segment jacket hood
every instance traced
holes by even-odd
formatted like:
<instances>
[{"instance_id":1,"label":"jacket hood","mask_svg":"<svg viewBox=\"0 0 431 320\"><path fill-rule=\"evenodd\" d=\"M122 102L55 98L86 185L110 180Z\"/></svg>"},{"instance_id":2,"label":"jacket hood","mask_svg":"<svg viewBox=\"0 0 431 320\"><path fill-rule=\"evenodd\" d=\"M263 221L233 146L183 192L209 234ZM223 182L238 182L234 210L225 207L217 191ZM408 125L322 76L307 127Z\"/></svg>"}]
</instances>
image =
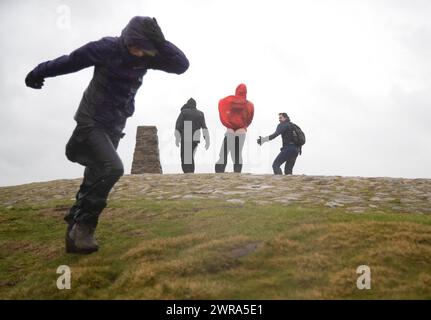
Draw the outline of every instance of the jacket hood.
<instances>
[{"instance_id":1,"label":"jacket hood","mask_svg":"<svg viewBox=\"0 0 431 320\"><path fill-rule=\"evenodd\" d=\"M181 109L181 110L188 109L196 109L196 101L192 98L190 98L187 102Z\"/></svg>"},{"instance_id":2,"label":"jacket hood","mask_svg":"<svg viewBox=\"0 0 431 320\"><path fill-rule=\"evenodd\" d=\"M246 99L247 97L247 88L245 84L242 84L238 85L235 92L235 96L242 97L240 98Z\"/></svg>"},{"instance_id":3,"label":"jacket hood","mask_svg":"<svg viewBox=\"0 0 431 320\"><path fill-rule=\"evenodd\" d=\"M121 37L126 45L128 46L132 45L145 50L152 50L156 49L158 45L162 44L165 40L164 36L155 18L152 18L144 16L134 16L122 31L121 33Z\"/></svg>"}]
</instances>

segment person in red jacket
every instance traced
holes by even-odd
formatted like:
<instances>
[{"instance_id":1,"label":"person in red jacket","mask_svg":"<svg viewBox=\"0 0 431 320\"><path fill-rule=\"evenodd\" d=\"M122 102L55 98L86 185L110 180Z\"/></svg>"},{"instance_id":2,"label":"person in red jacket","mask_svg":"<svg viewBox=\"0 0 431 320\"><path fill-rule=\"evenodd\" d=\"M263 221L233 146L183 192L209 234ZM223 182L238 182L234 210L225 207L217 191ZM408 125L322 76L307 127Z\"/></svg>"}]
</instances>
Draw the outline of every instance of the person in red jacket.
<instances>
[{"instance_id":1,"label":"person in red jacket","mask_svg":"<svg viewBox=\"0 0 431 320\"><path fill-rule=\"evenodd\" d=\"M240 173L242 170L242 151L246 135L247 127L251 124L254 114L254 104L247 100L247 88L245 84L240 84L236 89L235 95L231 95L224 98L219 101L219 114L221 122L227 129L220 152L220 156L215 166L215 172L220 173L224 172L226 167L228 153L231 154L232 161L234 164L234 172Z\"/></svg>"}]
</instances>

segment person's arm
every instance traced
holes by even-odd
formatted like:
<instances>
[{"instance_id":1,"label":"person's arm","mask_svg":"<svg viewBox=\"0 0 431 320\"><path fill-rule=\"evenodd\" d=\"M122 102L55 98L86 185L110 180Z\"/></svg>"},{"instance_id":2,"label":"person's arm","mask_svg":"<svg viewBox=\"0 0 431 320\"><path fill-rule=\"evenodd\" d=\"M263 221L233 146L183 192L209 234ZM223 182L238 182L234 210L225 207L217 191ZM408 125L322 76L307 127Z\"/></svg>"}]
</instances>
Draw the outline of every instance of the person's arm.
<instances>
[{"instance_id":1,"label":"person's arm","mask_svg":"<svg viewBox=\"0 0 431 320\"><path fill-rule=\"evenodd\" d=\"M275 138L279 135L283 133L287 128L287 125L282 123L280 123L277 127L275 132L272 134L268 136L263 137L259 136L258 140L257 138L257 142L260 146L261 145L264 143L274 139Z\"/></svg>"},{"instance_id":2,"label":"person's arm","mask_svg":"<svg viewBox=\"0 0 431 320\"><path fill-rule=\"evenodd\" d=\"M229 119L225 118L227 117L222 117L221 113L219 116L220 118L221 123L228 129L230 129L234 126L230 123Z\"/></svg>"},{"instance_id":3,"label":"person's arm","mask_svg":"<svg viewBox=\"0 0 431 320\"><path fill-rule=\"evenodd\" d=\"M158 53L152 60L150 68L163 71L170 73L181 74L185 72L189 67L189 62L187 58L183 52L173 44L169 41L165 41L158 49Z\"/></svg>"},{"instance_id":4,"label":"person's arm","mask_svg":"<svg viewBox=\"0 0 431 320\"><path fill-rule=\"evenodd\" d=\"M183 132L184 128L184 126L183 113L181 112L178 117L176 122L175 131L175 143L178 147L181 140L181 136Z\"/></svg>"},{"instance_id":5,"label":"person's arm","mask_svg":"<svg viewBox=\"0 0 431 320\"><path fill-rule=\"evenodd\" d=\"M104 60L109 53L112 47L112 43L110 43L108 39L102 38L101 40L90 42L74 51L68 55L64 55L58 58L41 63L26 76L25 82L27 86L37 89L40 89L43 85L44 79L48 77L53 77L65 74L72 73L91 66L95 66L103 63Z\"/></svg>"},{"instance_id":6,"label":"person's arm","mask_svg":"<svg viewBox=\"0 0 431 320\"><path fill-rule=\"evenodd\" d=\"M205 116L203 112L201 112L202 117L201 122L201 128L203 129L207 129L206 121L205 120Z\"/></svg>"},{"instance_id":7,"label":"person's arm","mask_svg":"<svg viewBox=\"0 0 431 320\"><path fill-rule=\"evenodd\" d=\"M101 40L90 42L74 51L68 55L64 55L56 59L41 63L32 71L35 76L44 78L56 76L75 72L88 67L102 64L110 47L108 40L102 39Z\"/></svg>"},{"instance_id":8,"label":"person's arm","mask_svg":"<svg viewBox=\"0 0 431 320\"><path fill-rule=\"evenodd\" d=\"M247 104L248 114L247 123L247 127L251 125L254 115L254 107L253 103L249 102Z\"/></svg>"},{"instance_id":9,"label":"person's arm","mask_svg":"<svg viewBox=\"0 0 431 320\"><path fill-rule=\"evenodd\" d=\"M268 136L269 140L272 140L284 132L287 128L287 124L281 123L277 126L277 127L275 132L272 134Z\"/></svg>"},{"instance_id":10,"label":"person's arm","mask_svg":"<svg viewBox=\"0 0 431 320\"><path fill-rule=\"evenodd\" d=\"M175 129L181 133L183 132L184 127L184 123L183 118L184 120L183 114L181 111L176 121L176 124Z\"/></svg>"},{"instance_id":11,"label":"person's arm","mask_svg":"<svg viewBox=\"0 0 431 320\"><path fill-rule=\"evenodd\" d=\"M205 140L205 147L208 151L208 149L210 145L210 138L208 129L206 125L205 118L204 114L202 112L202 128L203 136Z\"/></svg>"}]
</instances>

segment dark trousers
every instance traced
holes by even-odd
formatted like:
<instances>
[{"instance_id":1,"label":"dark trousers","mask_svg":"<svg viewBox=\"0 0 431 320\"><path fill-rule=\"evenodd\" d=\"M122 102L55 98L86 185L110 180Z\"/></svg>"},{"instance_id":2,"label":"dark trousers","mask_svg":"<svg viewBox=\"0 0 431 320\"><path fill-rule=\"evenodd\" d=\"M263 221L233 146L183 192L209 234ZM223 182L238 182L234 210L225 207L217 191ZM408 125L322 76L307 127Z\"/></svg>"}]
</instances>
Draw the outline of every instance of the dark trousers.
<instances>
[{"instance_id":1,"label":"dark trousers","mask_svg":"<svg viewBox=\"0 0 431 320\"><path fill-rule=\"evenodd\" d=\"M281 148L281 150L279 154L274 161L272 166L273 168L274 174L278 174L281 175L282 171L280 167L283 163L285 163L284 172L285 175L291 174L296 161L296 159L298 155L298 148L294 145L288 145L288 146Z\"/></svg>"},{"instance_id":2,"label":"dark trousers","mask_svg":"<svg viewBox=\"0 0 431 320\"><path fill-rule=\"evenodd\" d=\"M246 133L237 134L233 133L226 133L222 144L219 156L219 160L217 162L215 166L215 173L221 173L225 172L225 170L227 163L227 159L229 152L232 159L234 172L241 173L243 164L242 157L242 152L245 140Z\"/></svg>"},{"instance_id":3,"label":"dark trousers","mask_svg":"<svg viewBox=\"0 0 431 320\"><path fill-rule=\"evenodd\" d=\"M95 127L85 127L78 125L75 129L69 141L66 146L66 155L69 160L85 166L84 177L76 196L76 201L65 218L68 223L81 222L95 228L97 225L99 216L107 204L107 198L110 191L114 185L124 173L123 164L116 151L120 140L123 135L111 132L103 128Z\"/></svg>"},{"instance_id":4,"label":"dark trousers","mask_svg":"<svg viewBox=\"0 0 431 320\"><path fill-rule=\"evenodd\" d=\"M181 159L182 169L184 173L194 173L195 169L195 165L194 158L197 146L198 146L199 142L193 141L189 142L185 142L183 138L181 141ZM189 144L188 146L186 145Z\"/></svg>"}]
</instances>

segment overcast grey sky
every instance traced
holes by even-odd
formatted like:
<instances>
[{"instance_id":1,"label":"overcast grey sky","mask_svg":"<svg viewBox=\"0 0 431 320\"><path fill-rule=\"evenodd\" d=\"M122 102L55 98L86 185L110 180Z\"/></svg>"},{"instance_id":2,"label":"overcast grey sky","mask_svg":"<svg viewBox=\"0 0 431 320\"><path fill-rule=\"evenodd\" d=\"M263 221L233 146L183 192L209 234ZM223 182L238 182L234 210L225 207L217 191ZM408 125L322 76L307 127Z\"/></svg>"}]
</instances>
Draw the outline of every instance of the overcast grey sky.
<instances>
[{"instance_id":1,"label":"overcast grey sky","mask_svg":"<svg viewBox=\"0 0 431 320\"><path fill-rule=\"evenodd\" d=\"M190 69L181 76L149 70L136 97L136 113L128 122L119 150L128 174L131 167L137 125L157 125L159 133L162 166L165 173L181 173L179 151L174 145L173 128L180 108L191 96L197 100L198 106L205 113L212 140L209 152L200 145L196 156L197 172L213 172L224 131L218 117L217 104L219 99L234 92L236 85L242 82L248 86L248 97L255 105L255 118L248 131L244 152L244 172L272 173L271 164L281 145L281 138L259 147L255 141L258 136L272 134L278 122L278 112L285 111L306 133L307 141L294 169L295 174L324 175L381 176L420 178L431 178L431 125L431 1L371 0L329 0L255 1L199 0L109 1L1 0L0 5L0 30L1 36L0 83L1 104L0 109L0 186L83 176L83 167L68 161L64 155L64 148L74 128L73 114L92 75L92 67L74 74L47 79L42 90L33 90L24 86L25 75L39 63L68 53L88 42L106 36L117 36L133 15L146 15L156 17L166 37L184 51L190 61Z\"/></svg>"}]
</instances>

